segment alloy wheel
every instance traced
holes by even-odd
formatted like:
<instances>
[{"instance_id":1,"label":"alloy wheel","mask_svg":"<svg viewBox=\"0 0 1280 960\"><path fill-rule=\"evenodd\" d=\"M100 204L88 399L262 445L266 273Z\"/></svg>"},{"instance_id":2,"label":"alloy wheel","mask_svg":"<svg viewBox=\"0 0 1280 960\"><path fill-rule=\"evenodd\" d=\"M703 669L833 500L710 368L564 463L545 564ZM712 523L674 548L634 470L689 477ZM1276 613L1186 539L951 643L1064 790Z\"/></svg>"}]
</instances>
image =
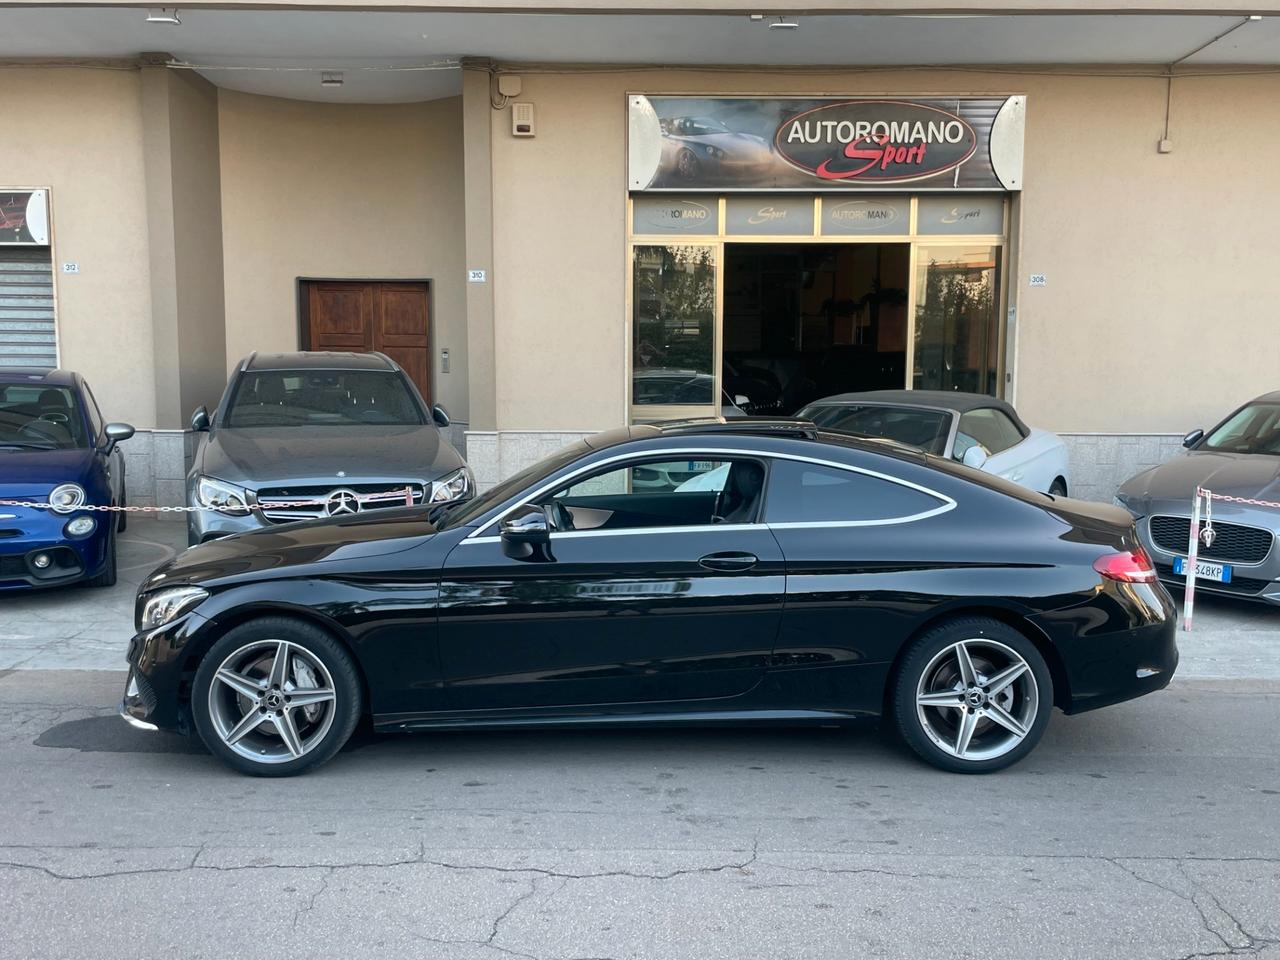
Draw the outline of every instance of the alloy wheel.
<instances>
[{"instance_id":1,"label":"alloy wheel","mask_svg":"<svg viewBox=\"0 0 1280 960\"><path fill-rule=\"evenodd\" d=\"M915 695L918 720L926 735L940 750L960 760L981 761L999 758L1012 751L1029 736L1039 709L1039 690L1034 673L1027 661L1011 647L991 639L978 637L959 641L940 650L922 670Z\"/></svg>"},{"instance_id":2,"label":"alloy wheel","mask_svg":"<svg viewBox=\"0 0 1280 960\"><path fill-rule=\"evenodd\" d=\"M214 673L208 692L209 714L216 734L229 749L254 763L286 763L305 756L323 741L333 723L338 698L331 674L320 659L301 645L282 639L263 639L242 646L225 658Z\"/></svg>"}]
</instances>

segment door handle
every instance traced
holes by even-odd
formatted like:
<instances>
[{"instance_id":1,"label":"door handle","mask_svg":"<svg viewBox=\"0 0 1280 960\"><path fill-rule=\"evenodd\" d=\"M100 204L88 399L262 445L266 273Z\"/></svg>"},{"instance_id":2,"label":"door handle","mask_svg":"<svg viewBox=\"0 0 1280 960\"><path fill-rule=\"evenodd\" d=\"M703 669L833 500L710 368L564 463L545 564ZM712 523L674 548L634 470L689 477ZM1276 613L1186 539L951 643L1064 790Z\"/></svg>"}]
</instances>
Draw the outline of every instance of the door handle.
<instances>
[{"instance_id":1,"label":"door handle","mask_svg":"<svg viewBox=\"0 0 1280 960\"><path fill-rule=\"evenodd\" d=\"M710 554L701 558L698 563L706 569L721 571L734 572L749 570L758 563L758 557L750 553L728 552Z\"/></svg>"}]
</instances>

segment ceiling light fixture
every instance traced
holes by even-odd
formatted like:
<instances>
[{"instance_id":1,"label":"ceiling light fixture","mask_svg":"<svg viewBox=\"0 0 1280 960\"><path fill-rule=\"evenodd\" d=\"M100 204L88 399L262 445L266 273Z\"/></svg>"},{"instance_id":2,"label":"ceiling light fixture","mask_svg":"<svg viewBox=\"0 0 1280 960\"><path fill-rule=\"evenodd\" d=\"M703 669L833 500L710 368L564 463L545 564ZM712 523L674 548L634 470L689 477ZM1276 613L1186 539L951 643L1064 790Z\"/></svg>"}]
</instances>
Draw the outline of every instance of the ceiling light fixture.
<instances>
[{"instance_id":1,"label":"ceiling light fixture","mask_svg":"<svg viewBox=\"0 0 1280 960\"><path fill-rule=\"evenodd\" d=\"M321 73L321 85L324 87L341 87L344 83L344 76L343 72L333 71Z\"/></svg>"},{"instance_id":2,"label":"ceiling light fixture","mask_svg":"<svg viewBox=\"0 0 1280 960\"><path fill-rule=\"evenodd\" d=\"M769 23L769 29L774 30L797 30L799 26L798 22L786 20L781 16L777 16L775 22Z\"/></svg>"},{"instance_id":3,"label":"ceiling light fixture","mask_svg":"<svg viewBox=\"0 0 1280 960\"><path fill-rule=\"evenodd\" d=\"M179 16L179 12L177 8L152 8L147 11L146 22L151 23L160 23L178 25L182 24Z\"/></svg>"}]
</instances>

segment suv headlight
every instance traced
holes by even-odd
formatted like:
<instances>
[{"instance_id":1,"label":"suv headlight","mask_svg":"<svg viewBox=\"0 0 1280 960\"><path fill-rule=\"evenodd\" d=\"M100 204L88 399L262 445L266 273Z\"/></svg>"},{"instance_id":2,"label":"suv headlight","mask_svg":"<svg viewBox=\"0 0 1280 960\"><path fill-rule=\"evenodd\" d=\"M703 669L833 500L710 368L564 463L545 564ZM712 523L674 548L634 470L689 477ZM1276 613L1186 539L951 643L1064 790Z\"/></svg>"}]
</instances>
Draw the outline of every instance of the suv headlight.
<instances>
[{"instance_id":1,"label":"suv headlight","mask_svg":"<svg viewBox=\"0 0 1280 960\"><path fill-rule=\"evenodd\" d=\"M244 489L217 479L202 476L198 478L196 489L196 498L199 505L215 509L222 514L232 516L246 516L250 512L247 506L247 495Z\"/></svg>"},{"instance_id":2,"label":"suv headlight","mask_svg":"<svg viewBox=\"0 0 1280 960\"><path fill-rule=\"evenodd\" d=\"M430 503L435 504L449 502L467 497L473 491L473 483L469 468L464 467L433 483L430 496Z\"/></svg>"},{"instance_id":3,"label":"suv headlight","mask_svg":"<svg viewBox=\"0 0 1280 960\"><path fill-rule=\"evenodd\" d=\"M70 513L84 505L87 499L85 491L80 485L73 483L64 483L54 488L49 495L50 508L55 512L61 514Z\"/></svg>"},{"instance_id":4,"label":"suv headlight","mask_svg":"<svg viewBox=\"0 0 1280 960\"><path fill-rule=\"evenodd\" d=\"M139 631L155 629L170 622L208 597L208 592L198 587L186 586L162 590L152 594L145 599L138 620L137 627Z\"/></svg>"}]
</instances>

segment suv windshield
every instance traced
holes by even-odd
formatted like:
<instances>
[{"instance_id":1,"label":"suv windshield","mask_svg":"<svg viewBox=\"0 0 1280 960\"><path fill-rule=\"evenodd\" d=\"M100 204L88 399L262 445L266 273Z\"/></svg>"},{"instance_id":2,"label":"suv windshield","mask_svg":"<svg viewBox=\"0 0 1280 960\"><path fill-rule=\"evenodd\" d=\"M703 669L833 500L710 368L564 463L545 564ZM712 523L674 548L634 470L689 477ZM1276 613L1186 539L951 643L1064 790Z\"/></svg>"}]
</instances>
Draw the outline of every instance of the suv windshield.
<instances>
[{"instance_id":1,"label":"suv windshield","mask_svg":"<svg viewBox=\"0 0 1280 960\"><path fill-rule=\"evenodd\" d=\"M940 455L944 452L951 424L951 414L943 411L903 407L847 404L825 406L818 403L798 413L799 418L811 420L817 425L828 429L886 438L921 448L928 453Z\"/></svg>"},{"instance_id":2,"label":"suv windshield","mask_svg":"<svg viewBox=\"0 0 1280 960\"><path fill-rule=\"evenodd\" d=\"M1196 449L1248 454L1255 454L1280 456L1280 403L1269 402L1249 404L1237 412L1208 436Z\"/></svg>"},{"instance_id":3,"label":"suv windshield","mask_svg":"<svg viewBox=\"0 0 1280 960\"><path fill-rule=\"evenodd\" d=\"M343 425L419 425L425 422L419 405L411 394L404 377L395 371L282 370L278 371L251 371L241 375L223 422L226 427L277 427Z\"/></svg>"},{"instance_id":4,"label":"suv windshield","mask_svg":"<svg viewBox=\"0 0 1280 960\"><path fill-rule=\"evenodd\" d=\"M526 488L535 486L547 477L591 452L592 448L584 441L575 441L557 452L539 461L476 497L447 508L445 512L432 516L440 530L467 525L482 516L492 508Z\"/></svg>"},{"instance_id":5,"label":"suv windshield","mask_svg":"<svg viewBox=\"0 0 1280 960\"><path fill-rule=\"evenodd\" d=\"M64 387L52 387L26 383L0 384L0 447L42 449L63 449L84 448L89 445L87 430L78 397L74 391Z\"/></svg>"}]
</instances>

